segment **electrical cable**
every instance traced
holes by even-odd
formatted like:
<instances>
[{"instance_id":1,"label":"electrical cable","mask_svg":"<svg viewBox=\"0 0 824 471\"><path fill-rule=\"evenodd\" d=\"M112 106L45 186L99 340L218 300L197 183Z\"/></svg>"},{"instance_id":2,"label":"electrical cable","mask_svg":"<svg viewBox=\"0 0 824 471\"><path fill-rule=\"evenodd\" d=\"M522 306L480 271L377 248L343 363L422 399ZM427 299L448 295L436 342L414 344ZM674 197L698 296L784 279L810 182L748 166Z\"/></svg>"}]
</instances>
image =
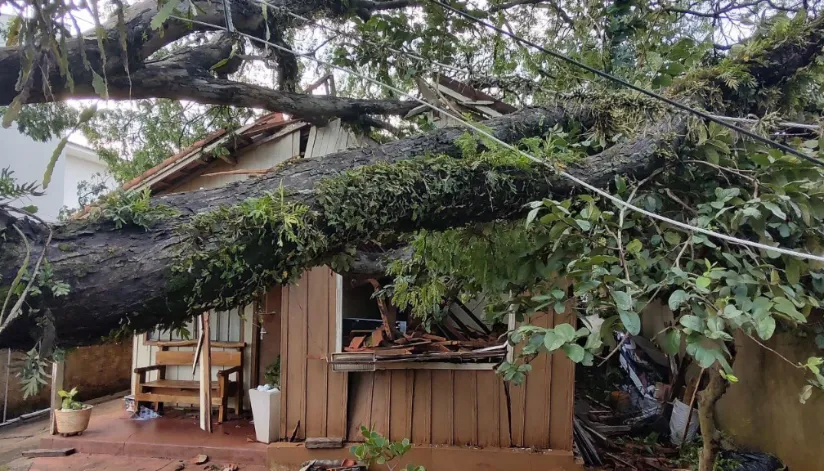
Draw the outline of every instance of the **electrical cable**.
<instances>
[{"instance_id":1,"label":"electrical cable","mask_svg":"<svg viewBox=\"0 0 824 471\"><path fill-rule=\"evenodd\" d=\"M600 70L592 67L561 53L553 51L498 27L479 18L445 3L440 0L427 0L472 21L505 35L518 42L534 48L557 59L561 60L592 73L655 99L662 101L672 106L718 124L750 138L808 161L816 165L824 167L824 161L809 156L793 148L767 138L718 118L708 113L696 109L672 99L638 86Z\"/></svg>"},{"instance_id":2,"label":"electrical cable","mask_svg":"<svg viewBox=\"0 0 824 471\"><path fill-rule=\"evenodd\" d=\"M656 220L678 227L687 231L700 233L736 244L779 253L800 258L824 262L824 256L796 251L777 246L773 246L743 239L684 223L643 209L606 192L564 171L559 171L557 174L609 200L618 206L626 208ZM517 153L538 164L546 166L554 170L549 164L505 142L479 127L468 122L452 113L405 92L393 86L368 77L345 67L332 64L317 58L309 54L301 54L287 48L236 30L235 34L270 46L297 56L301 56L325 66L336 69L385 88L428 107L457 121L462 125L490 139L500 145ZM227 28L214 24L185 18L170 14L172 18L224 31Z\"/></svg>"}]
</instances>

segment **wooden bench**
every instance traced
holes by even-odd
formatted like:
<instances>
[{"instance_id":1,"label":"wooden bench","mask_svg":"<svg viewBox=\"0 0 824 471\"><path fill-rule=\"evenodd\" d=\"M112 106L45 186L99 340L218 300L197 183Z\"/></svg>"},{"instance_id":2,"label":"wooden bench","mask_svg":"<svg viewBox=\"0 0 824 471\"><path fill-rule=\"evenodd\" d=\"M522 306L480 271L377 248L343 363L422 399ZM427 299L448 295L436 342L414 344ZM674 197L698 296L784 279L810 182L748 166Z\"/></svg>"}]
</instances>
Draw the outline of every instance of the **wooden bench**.
<instances>
[{"instance_id":1,"label":"wooden bench","mask_svg":"<svg viewBox=\"0 0 824 471\"><path fill-rule=\"evenodd\" d=\"M181 366L191 368L194 360L194 351L161 351L156 352L156 364L134 369L134 387L133 395L136 403L147 402L154 403L158 408L164 403L200 404L200 382L196 380L184 380L166 379L166 369L170 366ZM217 372L217 381L212 381L210 385L212 392L212 405L218 407L218 424L225 421L229 397L234 396L236 401L235 413L239 416L242 412L243 388L243 350L239 349L235 351L212 351L210 355L212 367L228 367ZM147 372L158 370L158 380L147 381ZM235 381L231 381L229 377L236 374Z\"/></svg>"}]
</instances>

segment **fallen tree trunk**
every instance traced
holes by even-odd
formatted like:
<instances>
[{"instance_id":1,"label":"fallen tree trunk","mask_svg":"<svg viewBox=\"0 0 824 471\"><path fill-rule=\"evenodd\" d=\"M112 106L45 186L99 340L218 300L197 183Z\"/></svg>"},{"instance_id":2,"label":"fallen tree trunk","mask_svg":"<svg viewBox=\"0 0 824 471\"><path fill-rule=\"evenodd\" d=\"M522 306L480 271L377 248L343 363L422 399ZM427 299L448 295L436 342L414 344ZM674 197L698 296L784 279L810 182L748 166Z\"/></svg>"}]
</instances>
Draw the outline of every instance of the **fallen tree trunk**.
<instances>
[{"instance_id":1,"label":"fallen tree trunk","mask_svg":"<svg viewBox=\"0 0 824 471\"><path fill-rule=\"evenodd\" d=\"M315 233L326 242L322 250L301 260L307 266L319 264L348 244L355 245L388 229L396 232L427 228L438 229L521 214L525 203L546 197L564 197L576 188L546 167L493 167L475 162L462 162L455 141L465 133L462 129L450 128L368 149L352 150L295 162L261 178L219 188L152 198L154 203L173 209L178 215L161 220L148 230L131 225L116 231L110 221L56 227L52 244L48 248L48 257L55 278L68 282L72 286L68 296L43 299L42 309L50 309L58 343L63 346L91 344L118 328L144 330L159 324L169 325L192 316L192 298L201 307L220 306L232 292L252 291L261 285L248 282L258 275L250 273L248 279L221 281L220 273L194 296L193 289L204 276L203 267L176 274L171 268L180 265L181 257L201 235L181 230L196 217L272 192L283 192L286 201L310 207ZM382 218L370 207L374 200L350 200L341 195L350 210L376 214L371 222L359 228L344 227L336 221L345 214L331 214L329 190L345 171L360 168L390 170L414 158L437 153L455 158L443 158L455 174L444 180L443 170L426 163L420 165L421 173L410 175L409 188L432 181L449 180L457 185L448 195L434 187L423 193L432 201L416 201L414 196L398 195L410 204L391 209L391 218ZM608 149L567 170L595 185L607 188L616 174L643 177L659 165L660 145L675 145L676 123L633 142ZM514 142L523 137L541 135L557 122L589 120L587 110L580 106L569 109L556 107L528 109L484 123L503 141ZM37 314L31 313L13 320L0 334L0 347L29 348L38 337ZM22 263L26 251L22 241L6 229L7 239L0 243L0 277L10 281ZM291 262L271 255L272 250L249 244L243 255L282 269ZM43 251L45 229L27 220L23 231L33 240L32 257ZM483 188L494 171L494 178L507 178L513 187ZM0 231L16 221L9 212L0 212ZM438 210L421 214L420 207L437 202ZM348 182L343 182L346 190L358 191ZM284 280L270 279L268 285ZM201 250L209 251L208 241Z\"/></svg>"}]
</instances>

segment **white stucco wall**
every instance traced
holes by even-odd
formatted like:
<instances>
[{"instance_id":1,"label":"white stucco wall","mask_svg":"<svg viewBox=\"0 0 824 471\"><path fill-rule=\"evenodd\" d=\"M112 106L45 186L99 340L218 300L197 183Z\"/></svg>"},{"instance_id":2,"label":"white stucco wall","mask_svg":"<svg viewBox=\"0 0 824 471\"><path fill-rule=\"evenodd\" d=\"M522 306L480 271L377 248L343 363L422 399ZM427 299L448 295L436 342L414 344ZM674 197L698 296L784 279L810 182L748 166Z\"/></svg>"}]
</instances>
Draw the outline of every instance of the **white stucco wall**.
<instances>
[{"instance_id":1,"label":"white stucco wall","mask_svg":"<svg viewBox=\"0 0 824 471\"><path fill-rule=\"evenodd\" d=\"M107 165L98 159L97 155L91 150L75 144L69 143L56 163L50 183L43 196L23 198L15 203L21 206L34 205L38 207L38 216L48 221L56 221L61 208L65 206L78 207L77 184L84 180L89 180L97 173L107 173ZM9 168L14 172L14 176L18 182L34 182L42 185L43 175L53 152L58 144L59 139L53 139L46 142L38 142L19 132L14 125L8 129L0 128L0 169ZM115 187L112 179L108 176L109 188Z\"/></svg>"},{"instance_id":2,"label":"white stucco wall","mask_svg":"<svg viewBox=\"0 0 824 471\"><path fill-rule=\"evenodd\" d=\"M84 148L80 146L69 144L61 158L65 159L64 189L63 204L69 208L74 209L79 207L78 200L78 186L81 182L90 180L97 174L102 174L109 189L113 189L116 185L113 178L108 173L108 168L106 163L100 160L96 153L90 149Z\"/></svg>"},{"instance_id":3,"label":"white stucco wall","mask_svg":"<svg viewBox=\"0 0 824 471\"><path fill-rule=\"evenodd\" d=\"M0 169L9 168L14 171L14 176L18 182L34 182L41 184L46 167L58 142L57 138L46 142L38 142L20 133L14 125L8 129L0 128ZM56 220L60 209L63 205L64 197L64 181L63 177L66 163L61 157L57 163L54 170L51 183L43 196L24 199L15 203L22 205L36 205L38 209L38 215L45 220L52 221Z\"/></svg>"}]
</instances>

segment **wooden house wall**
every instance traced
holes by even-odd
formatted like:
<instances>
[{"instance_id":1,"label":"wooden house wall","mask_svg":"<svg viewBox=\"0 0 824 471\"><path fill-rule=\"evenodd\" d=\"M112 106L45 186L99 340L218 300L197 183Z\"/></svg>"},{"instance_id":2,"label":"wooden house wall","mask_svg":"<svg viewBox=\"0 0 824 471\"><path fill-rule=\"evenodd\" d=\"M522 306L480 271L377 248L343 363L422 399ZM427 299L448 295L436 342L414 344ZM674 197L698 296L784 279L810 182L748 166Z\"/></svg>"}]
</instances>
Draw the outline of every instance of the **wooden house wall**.
<instances>
[{"instance_id":1,"label":"wooden house wall","mask_svg":"<svg viewBox=\"0 0 824 471\"><path fill-rule=\"evenodd\" d=\"M522 386L509 385L510 406L508 406L505 384L493 370L398 370L367 373L350 373L349 388L347 440L360 441L360 426L371 427L393 440L408 438L415 444L493 447L531 447L543 449L572 450L572 429L574 366L566 356L561 354L541 355L531 363L533 367ZM570 321L565 315L544 314L533 318L533 325L552 327L553 320L560 323Z\"/></svg>"},{"instance_id":2,"label":"wooden house wall","mask_svg":"<svg viewBox=\"0 0 824 471\"><path fill-rule=\"evenodd\" d=\"M310 437L346 437L347 383L348 378L346 373L333 372L327 360L336 349L337 276L326 266L307 270L296 283L282 288L281 346L281 437L289 437L297 430L296 438L303 439Z\"/></svg>"},{"instance_id":3,"label":"wooden house wall","mask_svg":"<svg viewBox=\"0 0 824 471\"><path fill-rule=\"evenodd\" d=\"M266 143L247 151L233 156L237 161L236 165L222 160L217 160L205 167L202 173L206 174L226 172L237 170L251 170L268 169L300 154L300 131L296 131L271 143ZM183 192L197 190L203 188L214 188L238 181L248 180L249 175L239 174L226 174L211 176L195 176L174 187L173 192Z\"/></svg>"},{"instance_id":4,"label":"wooden house wall","mask_svg":"<svg viewBox=\"0 0 824 471\"><path fill-rule=\"evenodd\" d=\"M394 441L409 438L414 444L495 447L533 447L541 449L572 450L572 430L574 367L570 360L562 354L540 356L532 362L533 369L522 386L509 385L509 402L504 384L494 370L433 370L411 369L370 372L334 373L327 362L336 345L337 311L337 282L334 274L328 267L319 267L305 273L298 283L284 288L282 300L282 412L281 434L287 438L297 429L297 438L316 437L342 437L349 441L360 441L360 426L372 427ZM552 328L555 323L570 322L570 315L549 314L533 317L532 324Z\"/></svg>"}]
</instances>

